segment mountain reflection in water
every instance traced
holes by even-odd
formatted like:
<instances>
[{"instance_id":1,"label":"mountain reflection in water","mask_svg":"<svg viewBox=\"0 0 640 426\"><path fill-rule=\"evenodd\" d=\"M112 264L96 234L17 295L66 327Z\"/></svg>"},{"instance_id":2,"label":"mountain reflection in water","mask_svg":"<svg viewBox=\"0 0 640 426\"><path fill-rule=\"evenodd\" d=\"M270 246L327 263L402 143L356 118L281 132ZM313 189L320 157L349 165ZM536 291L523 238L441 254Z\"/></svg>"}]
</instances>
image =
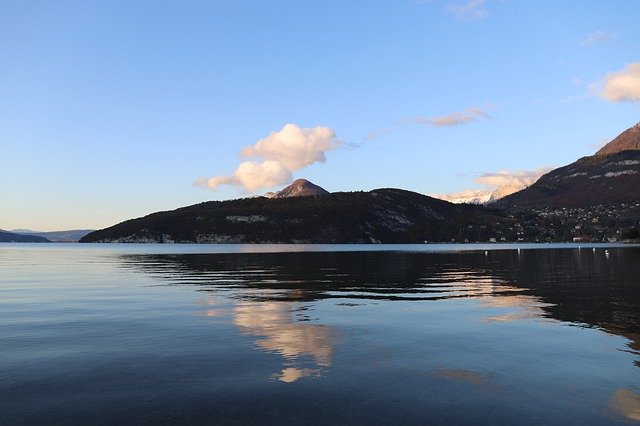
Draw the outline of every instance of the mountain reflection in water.
<instances>
[{"instance_id":1,"label":"mountain reflection in water","mask_svg":"<svg viewBox=\"0 0 640 426\"><path fill-rule=\"evenodd\" d=\"M331 246L312 253L309 246L268 246L269 253L242 253L263 247L234 247L103 245L0 246L0 424L320 424L623 424L640 420L640 255L638 247L585 249L549 248L433 252L416 252L416 246L394 246L396 251L355 251L356 247ZM224 251L217 254L194 254L203 250Z\"/></svg>"},{"instance_id":2,"label":"mountain reflection in water","mask_svg":"<svg viewBox=\"0 0 640 426\"><path fill-rule=\"evenodd\" d=\"M597 327L609 333L623 336L630 340L629 350L638 353L640 349L640 249L583 250L500 250L485 252L446 252L440 253L394 252L313 252L169 255L127 255L122 257L123 265L152 275L173 285L188 284L238 300L234 313L234 322L242 332L258 337L257 345L262 349L274 351L289 359L308 354L316 359L316 368L330 364L332 333L327 326L304 323L292 317L291 312L301 307L300 303L331 298L345 298L353 300L395 300L424 301L458 298L477 298L483 306L513 308L510 312L486 317L486 321L513 321L522 319L543 318L553 319L584 327ZM306 369L306 373L292 372L286 366L279 378L302 377L318 373L319 369Z\"/></svg>"}]
</instances>

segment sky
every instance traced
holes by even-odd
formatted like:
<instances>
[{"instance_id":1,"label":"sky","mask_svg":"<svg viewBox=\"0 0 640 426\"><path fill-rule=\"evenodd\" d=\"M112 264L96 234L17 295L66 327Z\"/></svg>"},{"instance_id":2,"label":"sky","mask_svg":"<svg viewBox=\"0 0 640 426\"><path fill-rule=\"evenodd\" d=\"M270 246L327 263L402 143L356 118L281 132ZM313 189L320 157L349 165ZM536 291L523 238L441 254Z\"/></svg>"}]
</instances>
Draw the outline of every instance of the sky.
<instances>
[{"instance_id":1,"label":"sky","mask_svg":"<svg viewBox=\"0 0 640 426\"><path fill-rule=\"evenodd\" d=\"M332 192L397 187L429 195L490 187L500 181L527 178L593 153L604 143L640 120L640 1L451 0L301 1L16 1L0 1L0 228L47 230L103 228L130 218L197 203L258 195L284 187L295 178L306 178Z\"/></svg>"}]
</instances>

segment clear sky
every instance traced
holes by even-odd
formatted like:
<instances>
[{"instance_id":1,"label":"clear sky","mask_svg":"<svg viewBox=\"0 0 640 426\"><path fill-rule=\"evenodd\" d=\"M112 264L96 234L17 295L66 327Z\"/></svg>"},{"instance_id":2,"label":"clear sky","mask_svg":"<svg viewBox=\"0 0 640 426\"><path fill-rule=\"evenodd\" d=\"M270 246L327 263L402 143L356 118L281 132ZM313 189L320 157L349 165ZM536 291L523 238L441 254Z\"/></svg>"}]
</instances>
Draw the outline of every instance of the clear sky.
<instances>
[{"instance_id":1,"label":"clear sky","mask_svg":"<svg viewBox=\"0 0 640 426\"><path fill-rule=\"evenodd\" d=\"M544 167L564 165L595 151L597 146L640 121L640 1L415 0L336 1L18 1L0 1L0 227L45 230L105 227L130 218L208 200L232 199L282 188L288 181L302 176L331 191L367 190L394 186L431 195L483 187L482 176L534 173Z\"/></svg>"}]
</instances>

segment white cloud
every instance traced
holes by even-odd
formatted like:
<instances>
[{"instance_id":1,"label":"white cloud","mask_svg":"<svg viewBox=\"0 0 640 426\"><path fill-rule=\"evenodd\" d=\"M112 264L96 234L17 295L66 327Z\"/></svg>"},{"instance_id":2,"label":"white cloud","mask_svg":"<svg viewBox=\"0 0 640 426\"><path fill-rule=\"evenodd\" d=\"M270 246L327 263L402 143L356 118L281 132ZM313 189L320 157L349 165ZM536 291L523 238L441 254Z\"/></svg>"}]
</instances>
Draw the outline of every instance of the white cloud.
<instances>
[{"instance_id":1,"label":"white cloud","mask_svg":"<svg viewBox=\"0 0 640 426\"><path fill-rule=\"evenodd\" d=\"M471 107L462 112L455 112L444 116L432 117L417 116L411 119L412 122L418 124L425 124L438 127L451 126L456 126L477 121L482 118L491 118L485 111L479 108Z\"/></svg>"},{"instance_id":2,"label":"white cloud","mask_svg":"<svg viewBox=\"0 0 640 426\"><path fill-rule=\"evenodd\" d=\"M544 174L553 169L551 168L547 167L534 170L509 171L507 170L497 172L483 173L475 178L476 183L497 188L504 186L529 186L534 183Z\"/></svg>"},{"instance_id":3,"label":"white cloud","mask_svg":"<svg viewBox=\"0 0 640 426\"><path fill-rule=\"evenodd\" d=\"M317 162L324 163L326 159L325 153L340 146L334 131L328 127L302 128L294 124L286 124L279 132L272 132L266 137L260 140L254 145L243 148L241 152L241 158L253 158L262 161L246 161L241 163L231 176L216 176L209 178L197 178L194 185L207 187L216 191L220 185L233 185L241 187L248 191L253 192L262 188L268 188L288 183L292 180L293 172Z\"/></svg>"},{"instance_id":4,"label":"white cloud","mask_svg":"<svg viewBox=\"0 0 640 426\"><path fill-rule=\"evenodd\" d=\"M580 45L587 47L589 47L602 42L612 41L617 38L617 34L613 33L609 33L602 31L596 31L589 34L585 39L580 42Z\"/></svg>"},{"instance_id":5,"label":"white cloud","mask_svg":"<svg viewBox=\"0 0 640 426\"><path fill-rule=\"evenodd\" d=\"M613 102L622 102L626 101L633 102L640 102L640 62L629 64L619 71L610 73L599 82L591 86L591 89L597 92L603 99Z\"/></svg>"},{"instance_id":6,"label":"white cloud","mask_svg":"<svg viewBox=\"0 0 640 426\"><path fill-rule=\"evenodd\" d=\"M374 140L386 134L390 131L388 128L384 128L380 129L371 131L366 135L363 138L364 140L369 141Z\"/></svg>"},{"instance_id":7,"label":"white cloud","mask_svg":"<svg viewBox=\"0 0 640 426\"><path fill-rule=\"evenodd\" d=\"M199 186L208 187L213 190L217 190L220 185L229 184L233 184L235 181L233 176L221 176L219 177L213 177L209 178L199 177L194 181L194 185Z\"/></svg>"},{"instance_id":8,"label":"white cloud","mask_svg":"<svg viewBox=\"0 0 640 426\"><path fill-rule=\"evenodd\" d=\"M241 156L247 158L261 158L279 162L292 172L314 163L326 161L325 152L333 149L337 146L335 131L327 127L301 128L294 124L287 124L278 132L273 132L267 137L260 140L253 146L245 147L241 152Z\"/></svg>"},{"instance_id":9,"label":"white cloud","mask_svg":"<svg viewBox=\"0 0 640 426\"><path fill-rule=\"evenodd\" d=\"M470 0L463 3L448 4L447 11L454 15L458 20L473 21L477 21L487 17L489 13L485 6L485 0Z\"/></svg>"}]
</instances>

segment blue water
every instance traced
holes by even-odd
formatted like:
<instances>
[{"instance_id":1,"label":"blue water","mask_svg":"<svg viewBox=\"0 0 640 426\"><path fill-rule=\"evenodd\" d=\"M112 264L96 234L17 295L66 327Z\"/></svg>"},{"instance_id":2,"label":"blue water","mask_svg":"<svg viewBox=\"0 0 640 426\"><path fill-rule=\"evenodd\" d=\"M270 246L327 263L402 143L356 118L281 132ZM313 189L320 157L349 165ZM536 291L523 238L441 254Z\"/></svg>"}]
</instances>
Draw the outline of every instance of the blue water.
<instances>
[{"instance_id":1,"label":"blue water","mask_svg":"<svg viewBox=\"0 0 640 426\"><path fill-rule=\"evenodd\" d=\"M620 424L640 422L640 248L631 246L586 245L351 245L347 246L271 245L150 245L0 244L0 424L204 424L223 423L388 424L463 423L572 424Z\"/></svg>"}]
</instances>

